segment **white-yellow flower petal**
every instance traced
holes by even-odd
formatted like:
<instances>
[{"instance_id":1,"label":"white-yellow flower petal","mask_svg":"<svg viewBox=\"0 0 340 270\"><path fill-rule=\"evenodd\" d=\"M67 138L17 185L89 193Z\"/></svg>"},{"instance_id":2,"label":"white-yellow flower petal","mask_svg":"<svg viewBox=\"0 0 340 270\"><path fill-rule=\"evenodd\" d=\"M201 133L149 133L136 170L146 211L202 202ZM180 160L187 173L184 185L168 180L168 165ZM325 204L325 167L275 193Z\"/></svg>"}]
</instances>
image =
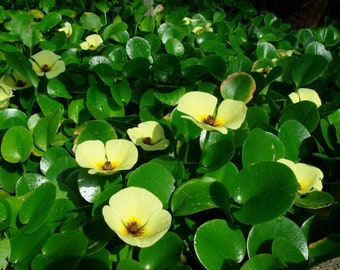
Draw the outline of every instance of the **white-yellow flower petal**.
<instances>
[{"instance_id":1,"label":"white-yellow flower petal","mask_svg":"<svg viewBox=\"0 0 340 270\"><path fill-rule=\"evenodd\" d=\"M320 107L322 104L321 100L318 94L315 90L307 88L299 88L297 91L297 92L290 93L289 96L292 102L295 103L299 102L300 101L309 101L313 102L318 106L316 107Z\"/></svg>"},{"instance_id":2,"label":"white-yellow flower petal","mask_svg":"<svg viewBox=\"0 0 340 270\"><path fill-rule=\"evenodd\" d=\"M108 206L104 206L102 212L105 221L112 230L126 243L134 246L145 247L150 246L160 239L166 232L169 228L171 223L171 216L167 211L162 209L162 203L155 195L145 189L137 187L128 187L117 192L110 198ZM134 231L130 230L132 224L134 224Z\"/></svg>"},{"instance_id":3,"label":"white-yellow flower petal","mask_svg":"<svg viewBox=\"0 0 340 270\"><path fill-rule=\"evenodd\" d=\"M216 121L221 124L220 125L228 127L228 128L236 130L237 129L241 126L244 121L246 116L247 108L244 102L235 100L227 99L223 101L222 102L218 108L218 111L216 117Z\"/></svg>"},{"instance_id":4,"label":"white-yellow flower petal","mask_svg":"<svg viewBox=\"0 0 340 270\"><path fill-rule=\"evenodd\" d=\"M102 141L98 140L89 140L81 143L76 147L75 158L80 167L92 169L88 172L92 174L93 174L101 170L100 166L106 162L105 155L105 149L104 144Z\"/></svg>"},{"instance_id":5,"label":"white-yellow flower petal","mask_svg":"<svg viewBox=\"0 0 340 270\"><path fill-rule=\"evenodd\" d=\"M57 76L61 73L65 71L65 65L64 61L60 60L61 56L57 55L53 52L48 50L43 50L32 56L33 60L29 60L31 61L33 70L35 71L38 76L42 76L45 74L47 78L52 78Z\"/></svg>"},{"instance_id":6,"label":"white-yellow flower petal","mask_svg":"<svg viewBox=\"0 0 340 270\"><path fill-rule=\"evenodd\" d=\"M178 103L177 110L186 114L194 119L199 122L203 122L204 119L210 115L214 115L217 103L217 98L214 96L208 93L197 91L192 91L194 92L189 92L185 94L179 99Z\"/></svg>"},{"instance_id":7,"label":"white-yellow flower petal","mask_svg":"<svg viewBox=\"0 0 340 270\"><path fill-rule=\"evenodd\" d=\"M32 56L32 59L40 66L45 66L43 65L51 66L57 61L61 58L60 56L49 50L43 50L39 52Z\"/></svg>"},{"instance_id":8,"label":"white-yellow flower petal","mask_svg":"<svg viewBox=\"0 0 340 270\"><path fill-rule=\"evenodd\" d=\"M321 191L322 189L322 184L321 180L323 179L323 175L322 171L318 168L317 167L302 163L297 163L296 165L297 171L296 169L297 174L296 175L300 186L299 190L301 194L307 193L311 191L317 190Z\"/></svg>"},{"instance_id":9,"label":"white-yellow flower petal","mask_svg":"<svg viewBox=\"0 0 340 270\"><path fill-rule=\"evenodd\" d=\"M58 61L54 63L54 64L49 71L50 72L46 72L45 74L47 78L52 78L56 77L61 73L65 71L65 65L64 61L58 60Z\"/></svg>"},{"instance_id":10,"label":"white-yellow flower petal","mask_svg":"<svg viewBox=\"0 0 340 270\"><path fill-rule=\"evenodd\" d=\"M106 142L105 148L107 159L114 167L113 171L122 170L127 170L133 167L136 162L137 162L138 156L138 151L134 144L131 142L127 140L121 139L118 139L114 140L110 140Z\"/></svg>"},{"instance_id":11,"label":"white-yellow flower petal","mask_svg":"<svg viewBox=\"0 0 340 270\"><path fill-rule=\"evenodd\" d=\"M12 97L13 93L12 89L11 89L5 85L1 84L0 85L0 109L4 109L7 108L10 102L10 98Z\"/></svg>"},{"instance_id":12,"label":"white-yellow flower petal","mask_svg":"<svg viewBox=\"0 0 340 270\"><path fill-rule=\"evenodd\" d=\"M169 144L169 140L165 138L164 130L162 126L158 122L154 121L147 121L139 124L138 127L127 129L127 133L132 142L137 145L142 147L142 149L148 151L163 150L167 148Z\"/></svg>"}]
</instances>

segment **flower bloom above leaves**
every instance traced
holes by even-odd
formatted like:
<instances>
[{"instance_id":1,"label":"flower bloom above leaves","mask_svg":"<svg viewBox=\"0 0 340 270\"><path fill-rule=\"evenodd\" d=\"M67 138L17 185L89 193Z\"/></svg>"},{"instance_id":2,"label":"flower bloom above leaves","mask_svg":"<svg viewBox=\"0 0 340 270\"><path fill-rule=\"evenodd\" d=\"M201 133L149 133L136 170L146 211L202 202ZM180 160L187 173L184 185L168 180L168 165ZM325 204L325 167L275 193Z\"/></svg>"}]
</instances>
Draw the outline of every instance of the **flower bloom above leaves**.
<instances>
[{"instance_id":1,"label":"flower bloom above leaves","mask_svg":"<svg viewBox=\"0 0 340 270\"><path fill-rule=\"evenodd\" d=\"M294 162L287 159L279 159L278 162L282 163L288 166L294 173L296 177L299 184L299 193L302 195L316 190L321 191L323 187L322 182L323 176L324 176L322 171L318 168L314 166L308 164L302 163L294 163Z\"/></svg>"},{"instance_id":2,"label":"flower bloom above leaves","mask_svg":"<svg viewBox=\"0 0 340 270\"><path fill-rule=\"evenodd\" d=\"M313 102L318 106L316 107L320 107L322 104L321 100L318 94L315 90L307 88L299 88L297 91L289 94L289 97L293 103L296 103L300 101L309 101Z\"/></svg>"},{"instance_id":3,"label":"flower bloom above leaves","mask_svg":"<svg viewBox=\"0 0 340 270\"><path fill-rule=\"evenodd\" d=\"M26 78L16 71L13 71L12 73L4 75L1 80L5 85L14 90L19 90L27 88L31 86L32 85L31 82L26 79Z\"/></svg>"},{"instance_id":4,"label":"flower bloom above leaves","mask_svg":"<svg viewBox=\"0 0 340 270\"><path fill-rule=\"evenodd\" d=\"M72 27L70 23L69 22L65 22L64 27L63 27L57 30L60 32L64 32L66 36L66 37L70 37L72 33Z\"/></svg>"},{"instance_id":5,"label":"flower bloom above leaves","mask_svg":"<svg viewBox=\"0 0 340 270\"><path fill-rule=\"evenodd\" d=\"M84 50L96 50L103 42L102 38L97 34L93 34L85 38L86 41L82 42L80 45L80 47Z\"/></svg>"},{"instance_id":6,"label":"flower bloom above leaves","mask_svg":"<svg viewBox=\"0 0 340 270\"><path fill-rule=\"evenodd\" d=\"M138 127L127 129L127 133L133 143L138 146L141 146L142 149L148 151L163 150L167 148L169 144L169 140L165 138L164 131L163 127L159 123L155 121L145 121L147 122L139 123Z\"/></svg>"},{"instance_id":7,"label":"flower bloom above leaves","mask_svg":"<svg viewBox=\"0 0 340 270\"><path fill-rule=\"evenodd\" d=\"M136 146L131 142L127 140L121 139L113 139L108 141L104 144L101 140L91 140L85 141L76 146L75 153L75 158L77 162L81 167L85 168L89 168L88 174L98 174L109 175L121 170L127 170L132 168L137 161L138 157L138 152Z\"/></svg>"},{"instance_id":8,"label":"flower bloom above leaves","mask_svg":"<svg viewBox=\"0 0 340 270\"><path fill-rule=\"evenodd\" d=\"M181 117L192 120L196 125L205 130L210 131L218 131L224 134L227 134L228 128L236 130L241 126L246 116L247 108L244 102L235 100L227 99L223 100L217 108L217 98L213 95L208 93L196 91L197 92L188 92L181 97L178 102L177 110L185 114Z\"/></svg>"},{"instance_id":9,"label":"flower bloom above leaves","mask_svg":"<svg viewBox=\"0 0 340 270\"><path fill-rule=\"evenodd\" d=\"M5 85L1 82L0 83L0 110L7 108L10 102L10 98L12 97L13 93L12 89Z\"/></svg>"},{"instance_id":10,"label":"flower bloom above leaves","mask_svg":"<svg viewBox=\"0 0 340 270\"><path fill-rule=\"evenodd\" d=\"M171 216L169 212L163 209L162 202L152 193L145 189L137 187L127 187L114 194L109 200L109 204L103 207L102 211L105 221L112 230L126 243L133 246L137 246L142 248L151 246L156 242L168 231L171 224Z\"/></svg>"},{"instance_id":11,"label":"flower bloom above leaves","mask_svg":"<svg viewBox=\"0 0 340 270\"><path fill-rule=\"evenodd\" d=\"M32 59L34 60L30 60L32 64L33 69L39 77L40 76L46 75L48 79L56 77L61 73L65 71L65 64L63 60L60 60L61 56L60 56L49 50L43 50L32 56Z\"/></svg>"}]
</instances>

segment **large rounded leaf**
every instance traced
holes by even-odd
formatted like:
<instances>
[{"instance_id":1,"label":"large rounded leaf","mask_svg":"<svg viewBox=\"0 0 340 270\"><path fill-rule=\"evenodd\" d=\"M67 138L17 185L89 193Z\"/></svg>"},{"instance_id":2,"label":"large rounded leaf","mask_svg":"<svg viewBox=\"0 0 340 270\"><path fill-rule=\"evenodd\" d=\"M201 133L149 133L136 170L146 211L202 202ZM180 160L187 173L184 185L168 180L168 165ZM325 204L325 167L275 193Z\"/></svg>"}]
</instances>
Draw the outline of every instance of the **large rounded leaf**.
<instances>
[{"instance_id":1,"label":"large rounded leaf","mask_svg":"<svg viewBox=\"0 0 340 270\"><path fill-rule=\"evenodd\" d=\"M298 183L294 174L288 167L281 163L268 161L266 162L260 162L245 168L239 172L238 178L235 182L232 191L232 196L236 202L240 204L240 207L232 214L241 222L247 224L256 224L269 221L287 212L294 202L298 189Z\"/></svg>"},{"instance_id":2,"label":"large rounded leaf","mask_svg":"<svg viewBox=\"0 0 340 270\"><path fill-rule=\"evenodd\" d=\"M285 122L289 120L296 120L298 121L305 126L308 131L311 132L316 128L319 122L320 118L317 106L313 102L309 101L300 101L300 102L293 104L289 104L282 112L279 121L279 126L280 126Z\"/></svg>"},{"instance_id":3,"label":"large rounded leaf","mask_svg":"<svg viewBox=\"0 0 340 270\"><path fill-rule=\"evenodd\" d=\"M270 253L272 252L286 262L302 262L308 260L308 249L307 242L300 228L291 220L285 217L277 217L279 218L260 224L254 225L250 231L248 237L247 242L248 256L252 257L258 254L266 253ZM285 245L285 250L279 247L278 243L282 243L284 241L290 244ZM290 252L295 254L292 256L287 256Z\"/></svg>"},{"instance_id":4,"label":"large rounded leaf","mask_svg":"<svg viewBox=\"0 0 340 270\"><path fill-rule=\"evenodd\" d=\"M126 50L127 54L131 59L140 58L146 58L152 63L151 51L151 47L148 41L145 39L141 37L134 37L130 39L129 39L126 45Z\"/></svg>"},{"instance_id":5,"label":"large rounded leaf","mask_svg":"<svg viewBox=\"0 0 340 270\"><path fill-rule=\"evenodd\" d=\"M322 73L326 68L328 64L327 60L322 56L318 55L314 55L306 54L300 57L296 60L294 65L291 71L293 80L297 88L304 86L314 81L319 78Z\"/></svg>"},{"instance_id":6,"label":"large rounded leaf","mask_svg":"<svg viewBox=\"0 0 340 270\"><path fill-rule=\"evenodd\" d=\"M220 90L221 94L224 99L230 99L239 100L244 102L247 103L252 99L254 91L255 91L256 87L255 81L252 76L247 73L243 72L237 72L230 75L221 83Z\"/></svg>"},{"instance_id":7,"label":"large rounded leaf","mask_svg":"<svg viewBox=\"0 0 340 270\"><path fill-rule=\"evenodd\" d=\"M192 179L186 182L177 188L174 193L172 197L171 204L171 208L174 216L180 216L189 215L201 211L213 208L219 208L228 209L229 205L229 196L228 192L223 184L211 178L205 177L198 179Z\"/></svg>"},{"instance_id":8,"label":"large rounded leaf","mask_svg":"<svg viewBox=\"0 0 340 270\"><path fill-rule=\"evenodd\" d=\"M21 111L17 109L11 108L6 108L8 109L1 110L0 113L0 130L7 129L14 126L26 126L27 124L27 116Z\"/></svg>"},{"instance_id":9,"label":"large rounded leaf","mask_svg":"<svg viewBox=\"0 0 340 270\"><path fill-rule=\"evenodd\" d=\"M242 153L242 162L244 167L261 161L275 161L281 158L285 158L285 148L283 144L279 138L273 134L258 128L251 131L245 141L243 146Z\"/></svg>"},{"instance_id":10,"label":"large rounded leaf","mask_svg":"<svg viewBox=\"0 0 340 270\"><path fill-rule=\"evenodd\" d=\"M270 254L260 254L251 258L242 265L241 270L263 270L284 269L288 269L288 267L285 263L275 256L274 256Z\"/></svg>"},{"instance_id":11,"label":"large rounded leaf","mask_svg":"<svg viewBox=\"0 0 340 270\"><path fill-rule=\"evenodd\" d=\"M128 182L128 186L135 186L147 189L155 195L162 201L164 208L168 208L169 202L170 197L175 188L174 184L175 180L173 176L165 167L161 165L156 163L151 162L149 163L145 163L130 174Z\"/></svg>"},{"instance_id":12,"label":"large rounded leaf","mask_svg":"<svg viewBox=\"0 0 340 270\"><path fill-rule=\"evenodd\" d=\"M319 209L331 206L334 202L334 200L333 196L326 192L318 191L314 191L302 196L298 196L295 202L295 205L306 209Z\"/></svg>"},{"instance_id":13,"label":"large rounded leaf","mask_svg":"<svg viewBox=\"0 0 340 270\"><path fill-rule=\"evenodd\" d=\"M225 269L227 265L232 265L236 263L241 262L245 255L246 251L246 242L241 230L228 223L224 220L219 219L215 219L207 222L200 226L197 230L194 237L194 246L197 256L202 264L208 269L214 270Z\"/></svg>"},{"instance_id":14,"label":"large rounded leaf","mask_svg":"<svg viewBox=\"0 0 340 270\"><path fill-rule=\"evenodd\" d=\"M32 262L32 269L76 269L79 262L85 254L87 247L88 242L86 237L83 233L79 232L71 231L67 231L59 234L54 234L46 241L42 247L42 254L37 255Z\"/></svg>"},{"instance_id":15,"label":"large rounded leaf","mask_svg":"<svg viewBox=\"0 0 340 270\"><path fill-rule=\"evenodd\" d=\"M286 151L286 158L293 161L298 162L303 154L307 151L307 147L306 142L308 138L311 138L311 136L307 129L299 122L295 120L289 120L284 122L280 128L278 136L283 143L285 147Z\"/></svg>"},{"instance_id":16,"label":"large rounded leaf","mask_svg":"<svg viewBox=\"0 0 340 270\"><path fill-rule=\"evenodd\" d=\"M181 255L182 247L182 241L180 237L176 234L172 232L167 232L162 238L153 245L149 247L141 249L139 256L139 262L145 266L144 270L145 269L155 270L160 269L171 269L179 264L179 260Z\"/></svg>"},{"instance_id":17,"label":"large rounded leaf","mask_svg":"<svg viewBox=\"0 0 340 270\"><path fill-rule=\"evenodd\" d=\"M24 233L30 233L34 232L42 226L46 221L54 203L56 196L56 186L51 183L45 183L40 186L35 190L33 192L23 203L21 210L19 213L19 219L21 223L26 225L23 228Z\"/></svg>"},{"instance_id":18,"label":"large rounded leaf","mask_svg":"<svg viewBox=\"0 0 340 270\"><path fill-rule=\"evenodd\" d=\"M20 126L14 126L7 130L2 140L1 145L1 154L5 160L11 163L17 163L26 161L29 157L31 153L31 150L33 146L33 140L32 135L26 127Z\"/></svg>"}]
</instances>

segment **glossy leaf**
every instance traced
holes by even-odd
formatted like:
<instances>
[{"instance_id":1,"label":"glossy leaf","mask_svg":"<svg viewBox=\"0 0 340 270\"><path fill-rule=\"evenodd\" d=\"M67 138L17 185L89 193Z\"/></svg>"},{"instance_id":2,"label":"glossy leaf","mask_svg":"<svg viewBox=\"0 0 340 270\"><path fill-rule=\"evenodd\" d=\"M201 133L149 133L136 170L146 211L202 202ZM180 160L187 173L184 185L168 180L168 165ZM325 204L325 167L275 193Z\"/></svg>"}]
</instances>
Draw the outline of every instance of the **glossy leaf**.
<instances>
[{"instance_id":1,"label":"glossy leaf","mask_svg":"<svg viewBox=\"0 0 340 270\"><path fill-rule=\"evenodd\" d=\"M287 265L282 261L278 258L270 254L260 254L251 258L242 265L241 270L263 270L282 269L289 269Z\"/></svg>"},{"instance_id":2,"label":"glossy leaf","mask_svg":"<svg viewBox=\"0 0 340 270\"><path fill-rule=\"evenodd\" d=\"M56 196L56 188L53 184L49 183L45 183L34 190L31 196L29 196L27 200L23 203L19 216L20 222L25 225L23 228L23 232L28 234L34 232L42 226L46 220L55 200Z\"/></svg>"},{"instance_id":3,"label":"glossy leaf","mask_svg":"<svg viewBox=\"0 0 340 270\"><path fill-rule=\"evenodd\" d=\"M192 179L186 182L177 188L174 193L171 200L171 208L174 216L183 216L188 215L212 208L217 208L228 209L229 205L228 199L229 197L228 192L224 186L224 185L218 182L211 178L203 177L204 178Z\"/></svg>"},{"instance_id":4,"label":"glossy leaf","mask_svg":"<svg viewBox=\"0 0 340 270\"><path fill-rule=\"evenodd\" d=\"M298 184L294 173L286 166L277 162L269 161L262 161L244 168L239 173L237 181L234 182L234 187L230 192L235 201L240 204L240 207L233 212L236 219L246 224L257 224L272 220L287 212L294 202L298 189Z\"/></svg>"},{"instance_id":5,"label":"glossy leaf","mask_svg":"<svg viewBox=\"0 0 340 270\"><path fill-rule=\"evenodd\" d=\"M174 267L178 265L180 259L182 248L182 241L180 237L172 232L167 232L163 237L150 247L144 248L140 250L139 257L139 262L150 269L165 269Z\"/></svg>"},{"instance_id":6,"label":"glossy leaf","mask_svg":"<svg viewBox=\"0 0 340 270\"><path fill-rule=\"evenodd\" d=\"M240 229L235 227L224 220L220 219L213 219L202 224L197 230L194 237L194 248L199 260L203 264L206 269L222 269L228 265L233 265L233 263L241 262L246 253L246 241Z\"/></svg>"},{"instance_id":7,"label":"glossy leaf","mask_svg":"<svg viewBox=\"0 0 340 270\"><path fill-rule=\"evenodd\" d=\"M302 196L298 196L295 202L295 205L306 209L319 209L331 206L334 202L335 201L333 197L333 196L328 193L320 191L316 191L308 193L306 195Z\"/></svg>"},{"instance_id":8,"label":"glossy leaf","mask_svg":"<svg viewBox=\"0 0 340 270\"><path fill-rule=\"evenodd\" d=\"M14 126L7 130L2 140L1 145L1 154L4 159L9 162L12 163L24 162L29 158L33 144L33 139L31 134L25 127L21 126Z\"/></svg>"},{"instance_id":9,"label":"glossy leaf","mask_svg":"<svg viewBox=\"0 0 340 270\"><path fill-rule=\"evenodd\" d=\"M163 204L163 208L168 208L170 198L175 188L174 184L175 180L172 174L163 166L153 162L149 162L151 163L146 163L142 165L132 172L129 178L128 182L128 186L135 186L147 189L159 198Z\"/></svg>"},{"instance_id":10,"label":"glossy leaf","mask_svg":"<svg viewBox=\"0 0 340 270\"><path fill-rule=\"evenodd\" d=\"M27 120L27 116L20 110L12 108L8 108L0 111L0 130L8 129L9 128L13 126L26 126Z\"/></svg>"},{"instance_id":11,"label":"glossy leaf","mask_svg":"<svg viewBox=\"0 0 340 270\"><path fill-rule=\"evenodd\" d=\"M275 161L281 158L285 158L285 149L284 145L280 139L276 136L274 134L270 133L258 128L256 128L250 132L244 143L242 151L242 162L244 166L246 166L262 161Z\"/></svg>"},{"instance_id":12,"label":"glossy leaf","mask_svg":"<svg viewBox=\"0 0 340 270\"><path fill-rule=\"evenodd\" d=\"M276 255L282 256L281 260L282 259L293 262L299 262L307 260L308 256L308 249L306 240L300 228L294 222L289 219L285 217L279 217L273 220L260 224L254 225L249 233L247 244L248 254L251 258L258 254L265 253L271 253L272 247L277 253ZM295 258L291 257L286 257L286 252L290 252L287 245L287 251L279 251L277 246L278 242L274 244L275 239L279 239L276 241L285 241L280 238L284 238L285 240L290 242L289 246L294 249L294 253L298 252Z\"/></svg>"},{"instance_id":13,"label":"glossy leaf","mask_svg":"<svg viewBox=\"0 0 340 270\"><path fill-rule=\"evenodd\" d=\"M256 87L255 81L252 76L247 73L243 72L237 72L228 76L222 83L220 87L221 94L224 99L231 99L243 101L245 103L247 103L252 99L254 91L255 91Z\"/></svg>"}]
</instances>

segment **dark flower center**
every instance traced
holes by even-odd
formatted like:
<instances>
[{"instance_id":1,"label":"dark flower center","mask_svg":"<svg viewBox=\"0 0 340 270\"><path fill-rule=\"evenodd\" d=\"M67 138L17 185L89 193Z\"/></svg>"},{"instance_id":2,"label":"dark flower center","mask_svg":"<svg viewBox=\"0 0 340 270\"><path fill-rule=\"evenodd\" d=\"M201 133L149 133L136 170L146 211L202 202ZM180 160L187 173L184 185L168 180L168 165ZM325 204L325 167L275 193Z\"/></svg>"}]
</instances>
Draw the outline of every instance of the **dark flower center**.
<instances>
[{"instance_id":1,"label":"dark flower center","mask_svg":"<svg viewBox=\"0 0 340 270\"><path fill-rule=\"evenodd\" d=\"M47 72L50 71L50 67L46 64L41 67L41 68L43 72Z\"/></svg>"},{"instance_id":2,"label":"dark flower center","mask_svg":"<svg viewBox=\"0 0 340 270\"><path fill-rule=\"evenodd\" d=\"M16 82L16 86L18 87L22 87L26 85L26 83L25 82L21 80L17 80Z\"/></svg>"},{"instance_id":3,"label":"dark flower center","mask_svg":"<svg viewBox=\"0 0 340 270\"><path fill-rule=\"evenodd\" d=\"M128 234L134 236L132 237L136 237L142 235L144 233L144 229L142 225L141 227L136 221L131 221L133 222L130 222L125 226L128 233Z\"/></svg>"},{"instance_id":4,"label":"dark flower center","mask_svg":"<svg viewBox=\"0 0 340 270\"><path fill-rule=\"evenodd\" d=\"M208 117L203 120L203 123L207 124L211 126L218 126L218 122L217 124L215 116L209 115Z\"/></svg>"},{"instance_id":5,"label":"dark flower center","mask_svg":"<svg viewBox=\"0 0 340 270\"><path fill-rule=\"evenodd\" d=\"M152 141L150 137L146 137L143 139L143 143L148 144L146 145L151 145L152 143Z\"/></svg>"},{"instance_id":6,"label":"dark flower center","mask_svg":"<svg viewBox=\"0 0 340 270\"><path fill-rule=\"evenodd\" d=\"M114 167L110 161L106 161L102 166L102 168L101 166L102 170L113 170L114 168Z\"/></svg>"}]
</instances>

